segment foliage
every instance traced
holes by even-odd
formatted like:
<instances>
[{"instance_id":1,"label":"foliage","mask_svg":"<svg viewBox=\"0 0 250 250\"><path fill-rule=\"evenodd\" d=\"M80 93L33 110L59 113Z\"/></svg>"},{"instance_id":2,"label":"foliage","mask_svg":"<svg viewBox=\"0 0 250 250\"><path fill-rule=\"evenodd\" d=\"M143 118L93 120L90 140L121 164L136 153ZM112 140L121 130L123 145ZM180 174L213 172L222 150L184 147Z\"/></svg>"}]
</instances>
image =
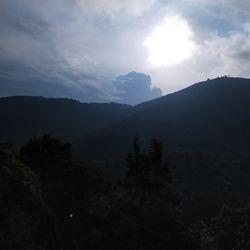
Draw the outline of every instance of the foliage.
<instances>
[{"instance_id":1,"label":"foliage","mask_svg":"<svg viewBox=\"0 0 250 250\"><path fill-rule=\"evenodd\" d=\"M52 249L78 250L82 249L95 250L117 249L126 250L132 249L145 250L230 250L245 250L250 249L250 210L249 206L242 208L231 208L225 205L219 214L213 218L204 217L205 221L197 221L188 228L185 218L189 220L189 216L184 217L184 212L191 212L187 209L183 212L182 198L176 187L176 182L169 167L169 161L164 160L163 147L162 143L157 140L153 139L147 151L141 149L137 137L134 141L132 149L127 158L127 171L125 176L117 181L111 179L104 170L99 168L96 162L73 161L71 145L46 135L39 138L32 138L20 151L20 157L24 163L22 163L11 149L11 145L0 143L0 248L5 250L14 249L41 250ZM200 197L202 202L207 198L212 206L220 204L216 198L212 201L210 195L214 194L219 187L222 193L227 191L228 181L213 177L218 170L226 174L227 162L223 161L218 163L216 159L197 154L185 155L176 154L181 164L186 164L187 169L179 173L189 189L183 196L185 202L189 199L193 199L193 204L203 208L196 199ZM208 209L204 208L196 217L191 213L192 220L199 219L202 214L206 214ZM190 181L185 180L188 175L185 171L193 175ZM199 163L204 164L206 171L198 168ZM175 173L179 171L177 165L173 164ZM232 167L227 167L227 171L234 171ZM215 159L218 165L214 165ZM233 184L234 179L230 180Z\"/></svg>"},{"instance_id":2,"label":"foliage","mask_svg":"<svg viewBox=\"0 0 250 250\"><path fill-rule=\"evenodd\" d=\"M187 248L188 244L185 232L185 228L182 222L182 213L180 199L179 195L175 191L173 181L167 164L163 161L162 148L162 144L156 140L152 140L150 148L148 153L142 152L138 144L136 139L133 146L133 150L128 157L128 170L126 178L115 188L104 195L99 196L95 199L87 212L87 220L85 219L85 226L89 224L87 235L78 238L84 239L89 249L169 249L171 250ZM83 227L81 232L85 232Z\"/></svg>"},{"instance_id":3,"label":"foliage","mask_svg":"<svg viewBox=\"0 0 250 250\"><path fill-rule=\"evenodd\" d=\"M0 249L8 250L15 249L22 249L31 250L36 249L40 250L51 249L60 249L59 241L57 232L55 219L52 213L45 205L41 197L41 189L37 178L26 165L20 162L9 146L11 145L0 144Z\"/></svg>"},{"instance_id":4,"label":"foliage","mask_svg":"<svg viewBox=\"0 0 250 250\"><path fill-rule=\"evenodd\" d=\"M227 206L224 206L221 211L219 215L214 218L211 222L210 226L219 250L230 249L240 250L245 249L250 249L250 237L249 239L250 231L250 207L248 206L244 208L231 208Z\"/></svg>"}]
</instances>

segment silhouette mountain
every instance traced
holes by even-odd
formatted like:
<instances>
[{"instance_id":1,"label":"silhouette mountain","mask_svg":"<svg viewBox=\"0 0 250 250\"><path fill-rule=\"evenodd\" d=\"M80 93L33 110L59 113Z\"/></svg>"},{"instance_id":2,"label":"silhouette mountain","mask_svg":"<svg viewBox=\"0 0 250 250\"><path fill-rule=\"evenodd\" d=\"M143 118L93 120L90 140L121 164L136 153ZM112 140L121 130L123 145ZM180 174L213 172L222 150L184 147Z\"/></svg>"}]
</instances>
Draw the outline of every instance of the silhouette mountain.
<instances>
[{"instance_id":1,"label":"silhouette mountain","mask_svg":"<svg viewBox=\"0 0 250 250\"><path fill-rule=\"evenodd\" d=\"M152 138L158 138L163 141L168 151L185 150L193 150L217 152L237 152L244 153L250 151L250 79L222 77L216 79L204 81L172 94L140 104L131 109L129 115L122 120L111 126L86 137L82 139L78 146L78 151L85 152L89 157L91 153L101 158L126 155L133 139L135 136L139 137L141 143L144 145Z\"/></svg>"},{"instance_id":2,"label":"silhouette mountain","mask_svg":"<svg viewBox=\"0 0 250 250\"><path fill-rule=\"evenodd\" d=\"M1 117L0 130L0 140L13 142L19 145L23 144L31 137L37 136L48 133L67 141L74 142L77 150L82 155L103 159L105 158L125 156L129 150L132 141L135 136L139 137L140 143L145 146L152 138L157 138L163 141L167 151L181 151L185 150L219 152L234 152L247 153L250 148L250 79L223 77L198 83L175 93L134 106L111 103L110 104L84 103L69 99L34 97L26 97L28 96L0 98L0 113Z\"/></svg>"},{"instance_id":3,"label":"silhouette mountain","mask_svg":"<svg viewBox=\"0 0 250 250\"><path fill-rule=\"evenodd\" d=\"M0 141L9 141L15 143L19 146L24 143L30 138L35 136L39 136L45 133L51 134L60 138L71 142L80 137L88 134L105 127L120 119L123 113L131 107L126 105L111 103L107 104L87 103L81 103L71 99L51 98L24 96L17 96L15 97L10 97L0 98L0 114L1 118L0 127Z\"/></svg>"}]
</instances>

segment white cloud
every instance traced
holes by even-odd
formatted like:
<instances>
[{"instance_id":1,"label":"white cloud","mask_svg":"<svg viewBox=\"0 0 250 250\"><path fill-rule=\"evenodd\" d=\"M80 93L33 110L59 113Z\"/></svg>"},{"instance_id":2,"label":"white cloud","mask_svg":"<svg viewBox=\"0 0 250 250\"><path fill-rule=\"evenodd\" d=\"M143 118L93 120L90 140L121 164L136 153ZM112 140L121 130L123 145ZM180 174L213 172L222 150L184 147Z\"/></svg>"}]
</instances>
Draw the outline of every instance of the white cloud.
<instances>
[{"instance_id":1,"label":"white cloud","mask_svg":"<svg viewBox=\"0 0 250 250\"><path fill-rule=\"evenodd\" d=\"M213 3L221 4L221 5L230 7L235 9L236 10L245 10L250 9L250 4L249 0L218 0L214 1L210 1Z\"/></svg>"},{"instance_id":2,"label":"white cloud","mask_svg":"<svg viewBox=\"0 0 250 250\"><path fill-rule=\"evenodd\" d=\"M212 75L215 76L215 74L229 74L233 75L249 77L250 73L247 72L250 66L250 59L249 55L250 47L250 38L249 33L236 32L226 37L215 37L210 41L206 43L205 48L208 51L207 56L211 55L210 56L214 61L217 65L211 71Z\"/></svg>"},{"instance_id":3,"label":"white cloud","mask_svg":"<svg viewBox=\"0 0 250 250\"><path fill-rule=\"evenodd\" d=\"M156 70L152 69L146 69L145 71L151 75L154 82L158 83L158 86L162 88L165 93L173 92L188 86L193 83L205 80L208 78L215 78L218 76L227 75L243 77L250 77L249 67L250 68L250 32L239 32L234 32L225 37L221 37L218 35L214 35L208 40L199 45L199 49L195 55L189 60L179 64L161 68Z\"/></svg>"},{"instance_id":4,"label":"white cloud","mask_svg":"<svg viewBox=\"0 0 250 250\"><path fill-rule=\"evenodd\" d=\"M122 11L129 15L137 16L141 14L152 6L155 1L156 0L103 0L77 0L77 1L84 11L87 13L91 12L91 14L95 13L96 14L103 14L112 16L117 13Z\"/></svg>"}]
</instances>

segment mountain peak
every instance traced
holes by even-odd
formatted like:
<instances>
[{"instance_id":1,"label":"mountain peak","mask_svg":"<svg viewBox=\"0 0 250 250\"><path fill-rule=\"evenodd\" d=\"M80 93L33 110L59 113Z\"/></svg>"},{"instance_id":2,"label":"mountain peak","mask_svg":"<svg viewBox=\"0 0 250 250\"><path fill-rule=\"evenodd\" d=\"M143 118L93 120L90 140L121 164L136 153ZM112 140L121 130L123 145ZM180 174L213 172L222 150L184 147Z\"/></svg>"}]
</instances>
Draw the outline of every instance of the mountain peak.
<instances>
[{"instance_id":1,"label":"mountain peak","mask_svg":"<svg viewBox=\"0 0 250 250\"><path fill-rule=\"evenodd\" d=\"M125 119L98 133L84 142L88 146L88 150L103 154L107 154L115 149L118 155L127 152L132 141L135 136L139 137L144 145L152 138L158 138L165 142L166 146L169 151L182 150L204 150L222 152L236 151L241 152L250 148L250 137L249 133L250 121L250 79L238 78L228 78L223 77L197 83L180 91L137 105L130 111L130 115ZM109 139L114 137L115 140Z\"/></svg>"}]
</instances>

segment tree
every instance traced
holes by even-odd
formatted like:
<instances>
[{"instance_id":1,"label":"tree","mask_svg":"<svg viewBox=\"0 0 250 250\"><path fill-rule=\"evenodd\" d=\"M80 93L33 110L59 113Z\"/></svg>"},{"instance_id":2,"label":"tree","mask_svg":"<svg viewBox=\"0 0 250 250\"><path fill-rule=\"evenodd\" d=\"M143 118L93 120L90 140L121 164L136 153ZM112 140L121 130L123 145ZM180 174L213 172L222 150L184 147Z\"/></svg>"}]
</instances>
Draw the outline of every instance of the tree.
<instances>
[{"instance_id":1,"label":"tree","mask_svg":"<svg viewBox=\"0 0 250 250\"><path fill-rule=\"evenodd\" d=\"M104 179L100 170L89 164L85 164L84 162L76 162L72 160L72 150L70 144L64 143L59 140L48 135L44 135L44 136L32 139L25 145L21 148L20 153L21 157L25 162L37 175L41 182L42 194L49 206L56 215L60 226L60 232L62 236L63 244L64 249L82 249L85 244L89 241L86 236L88 235L87 231L95 224L92 220L88 226L89 215L87 211L90 209L92 201L96 196L105 192L105 188Z\"/></svg>"},{"instance_id":2,"label":"tree","mask_svg":"<svg viewBox=\"0 0 250 250\"><path fill-rule=\"evenodd\" d=\"M67 206L67 200L65 199L67 194L67 190L65 190L65 186L68 171L72 168L72 149L70 144L61 142L60 140L46 134L46 135L37 138L37 137L30 139L28 143L21 148L20 152L20 156L23 162L24 162L35 172L38 177L41 184L42 191L43 197L48 205L57 215L60 221L64 217L68 216L65 210Z\"/></svg>"},{"instance_id":3,"label":"tree","mask_svg":"<svg viewBox=\"0 0 250 250\"><path fill-rule=\"evenodd\" d=\"M134 141L132 152L129 153L127 159L128 171L123 184L117 195L115 210L111 214L118 214L119 222L116 226L119 234L120 247L127 246L123 249L168 249L175 250L184 248L188 249L188 242L182 220L181 200L179 195L174 186L173 179L169 170L168 164L163 159L163 144L154 138L151 142L148 152L142 151L138 143L137 137ZM127 238L133 239L131 243ZM117 205L117 200L119 201Z\"/></svg>"},{"instance_id":4,"label":"tree","mask_svg":"<svg viewBox=\"0 0 250 250\"><path fill-rule=\"evenodd\" d=\"M133 145L133 151L128 154L127 162L128 168L126 179L126 182L135 188L140 189L149 193L153 197L159 195L162 190L166 191L167 190L172 192L173 183L173 179L171 174L167 162L163 158L163 147L162 143L155 139L152 139L148 152L146 153L140 149L137 138L135 138ZM175 201L179 205L177 199ZM177 196L175 192L176 199L178 195Z\"/></svg>"},{"instance_id":5,"label":"tree","mask_svg":"<svg viewBox=\"0 0 250 250\"><path fill-rule=\"evenodd\" d=\"M25 165L17 158L8 144L0 144L0 249L9 250L14 249L19 250L23 249L30 250L46 250L61 249L55 218L51 211L47 207L44 203L42 196L39 182L37 176Z\"/></svg>"},{"instance_id":6,"label":"tree","mask_svg":"<svg viewBox=\"0 0 250 250\"><path fill-rule=\"evenodd\" d=\"M238 250L246 249L250 249L250 241L249 237L250 233L250 206L243 208L231 208L226 205L224 205L219 215L212 219L210 223L210 229L212 233L217 244L219 250L233 249Z\"/></svg>"},{"instance_id":7,"label":"tree","mask_svg":"<svg viewBox=\"0 0 250 250\"><path fill-rule=\"evenodd\" d=\"M63 143L59 140L47 134L43 136L38 138L37 137L30 139L28 143L21 148L20 153L21 158L25 163L31 167L33 171L37 173L42 180L43 181L48 181L55 178L59 176L69 167L72 160L72 149L70 143Z\"/></svg>"}]
</instances>

